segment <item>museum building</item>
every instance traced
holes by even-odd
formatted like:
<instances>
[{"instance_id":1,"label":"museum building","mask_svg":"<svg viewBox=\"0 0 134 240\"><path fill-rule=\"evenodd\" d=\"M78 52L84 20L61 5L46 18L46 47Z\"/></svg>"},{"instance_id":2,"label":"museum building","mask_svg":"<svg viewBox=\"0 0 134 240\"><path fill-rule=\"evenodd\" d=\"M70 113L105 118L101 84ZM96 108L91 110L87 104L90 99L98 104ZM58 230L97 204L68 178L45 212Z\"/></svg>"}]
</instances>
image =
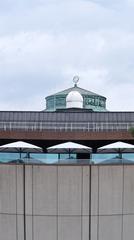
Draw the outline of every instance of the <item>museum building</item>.
<instances>
[{"instance_id":1,"label":"museum building","mask_svg":"<svg viewBox=\"0 0 134 240\"><path fill-rule=\"evenodd\" d=\"M0 163L0 239L3 240L109 240L132 240L134 235L134 164L89 164L80 162L63 164L63 162L50 164L32 163ZM22 111L0 111L0 145L20 140L43 147L45 152L48 146L68 141L72 141L90 146L95 150L101 145L119 140L131 143L133 143L134 139L129 129L134 126L134 112L111 112L106 110L106 98L79 88L76 79L75 86L60 93L47 97L46 110L38 112Z\"/></svg>"}]
</instances>

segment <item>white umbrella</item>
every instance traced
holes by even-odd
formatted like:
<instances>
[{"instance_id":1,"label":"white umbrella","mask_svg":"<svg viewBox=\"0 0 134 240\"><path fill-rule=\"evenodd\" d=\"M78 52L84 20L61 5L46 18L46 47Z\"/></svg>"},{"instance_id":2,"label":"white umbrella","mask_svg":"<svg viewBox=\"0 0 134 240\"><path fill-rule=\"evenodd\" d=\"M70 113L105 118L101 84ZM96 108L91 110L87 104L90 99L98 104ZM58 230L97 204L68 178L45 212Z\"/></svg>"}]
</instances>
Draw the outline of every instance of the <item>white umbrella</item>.
<instances>
[{"instance_id":1,"label":"white umbrella","mask_svg":"<svg viewBox=\"0 0 134 240\"><path fill-rule=\"evenodd\" d=\"M31 153L42 152L42 148L39 147L35 145L27 143L28 142L21 141L18 141L11 143L0 146L0 151L3 152L19 152L20 154L20 159L21 157L21 153Z\"/></svg>"},{"instance_id":2,"label":"white umbrella","mask_svg":"<svg viewBox=\"0 0 134 240\"><path fill-rule=\"evenodd\" d=\"M82 145L77 143L71 142L68 142L60 144L53 146L52 146L48 148L47 149L49 153L67 153L69 154L69 158L70 158L70 154L73 153L87 153L91 152L91 148L84 145Z\"/></svg>"},{"instance_id":3,"label":"white umbrella","mask_svg":"<svg viewBox=\"0 0 134 240\"><path fill-rule=\"evenodd\" d=\"M134 152L134 146L133 144L129 144L124 142L117 141L119 142L117 142L103 146L99 148L98 147L98 152L101 153L101 152L104 153L119 153L120 158L122 158L122 153L124 152L128 152L126 153L130 152Z\"/></svg>"}]
</instances>

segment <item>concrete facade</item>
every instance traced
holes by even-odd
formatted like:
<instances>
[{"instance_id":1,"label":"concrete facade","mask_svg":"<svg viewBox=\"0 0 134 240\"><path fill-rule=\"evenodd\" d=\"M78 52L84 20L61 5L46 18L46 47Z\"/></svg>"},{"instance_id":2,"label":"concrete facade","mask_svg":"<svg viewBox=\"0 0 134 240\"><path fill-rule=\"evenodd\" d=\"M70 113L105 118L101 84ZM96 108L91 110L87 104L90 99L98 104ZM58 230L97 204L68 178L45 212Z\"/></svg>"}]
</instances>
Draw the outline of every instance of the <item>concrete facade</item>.
<instances>
[{"instance_id":1,"label":"concrete facade","mask_svg":"<svg viewBox=\"0 0 134 240\"><path fill-rule=\"evenodd\" d=\"M134 219L134 165L96 165L92 166L70 165L25 165L12 165L4 164L0 166L0 240L7 240L88 240L128 240L133 239L134 233L134 229L133 225Z\"/></svg>"}]
</instances>

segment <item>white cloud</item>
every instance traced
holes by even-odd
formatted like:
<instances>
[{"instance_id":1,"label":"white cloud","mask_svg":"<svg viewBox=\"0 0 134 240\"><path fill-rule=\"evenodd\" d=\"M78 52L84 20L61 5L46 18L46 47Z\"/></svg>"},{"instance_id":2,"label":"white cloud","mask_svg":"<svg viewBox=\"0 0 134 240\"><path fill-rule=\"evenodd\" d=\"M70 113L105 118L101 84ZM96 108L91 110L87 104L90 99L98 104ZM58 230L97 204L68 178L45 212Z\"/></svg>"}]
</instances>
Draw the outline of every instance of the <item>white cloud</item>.
<instances>
[{"instance_id":1,"label":"white cloud","mask_svg":"<svg viewBox=\"0 0 134 240\"><path fill-rule=\"evenodd\" d=\"M62 0L40 1L15 1L6 1L0 5L3 10L0 19L0 83L1 87L0 102L0 110L14 109L29 110L40 110L44 108L44 97L49 94L56 92L72 85L72 77L77 74L80 75L80 86L105 96L107 96L108 108L112 110L133 110L134 104L132 89L134 88L134 36L133 23L134 21L133 12L130 8L130 1L114 1L98 0L90 1L78 0L60 1Z\"/></svg>"}]
</instances>

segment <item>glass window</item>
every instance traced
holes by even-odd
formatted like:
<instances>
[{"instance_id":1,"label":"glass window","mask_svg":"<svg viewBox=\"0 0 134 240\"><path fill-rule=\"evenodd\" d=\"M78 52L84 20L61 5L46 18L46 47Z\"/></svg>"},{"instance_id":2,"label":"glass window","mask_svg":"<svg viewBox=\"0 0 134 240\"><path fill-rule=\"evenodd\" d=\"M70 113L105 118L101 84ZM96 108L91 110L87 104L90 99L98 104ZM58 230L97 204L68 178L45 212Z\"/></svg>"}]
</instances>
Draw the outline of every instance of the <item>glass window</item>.
<instances>
[{"instance_id":1,"label":"glass window","mask_svg":"<svg viewBox=\"0 0 134 240\"><path fill-rule=\"evenodd\" d=\"M53 109L54 107L54 100L53 99L49 99L49 101L48 99L46 105L47 109Z\"/></svg>"}]
</instances>

